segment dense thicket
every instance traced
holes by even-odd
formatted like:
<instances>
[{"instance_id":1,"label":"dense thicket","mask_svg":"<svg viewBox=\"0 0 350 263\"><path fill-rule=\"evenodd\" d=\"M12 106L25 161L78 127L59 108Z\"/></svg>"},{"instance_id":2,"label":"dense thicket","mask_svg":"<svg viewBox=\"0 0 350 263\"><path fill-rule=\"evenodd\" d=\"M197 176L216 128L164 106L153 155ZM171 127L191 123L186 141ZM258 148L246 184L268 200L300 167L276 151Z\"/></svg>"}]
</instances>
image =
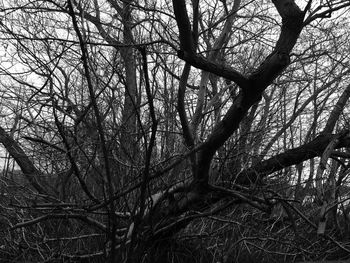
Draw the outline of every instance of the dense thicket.
<instances>
[{"instance_id":1,"label":"dense thicket","mask_svg":"<svg viewBox=\"0 0 350 263\"><path fill-rule=\"evenodd\" d=\"M241 262L286 262L307 260L348 258L350 253L349 158L350 135L349 124L350 71L349 64L349 1L239 0L192 1L178 0L93 0L15 0L2 2L0 8L0 115L0 141L2 145L0 188L0 261L67 262Z\"/></svg>"}]
</instances>

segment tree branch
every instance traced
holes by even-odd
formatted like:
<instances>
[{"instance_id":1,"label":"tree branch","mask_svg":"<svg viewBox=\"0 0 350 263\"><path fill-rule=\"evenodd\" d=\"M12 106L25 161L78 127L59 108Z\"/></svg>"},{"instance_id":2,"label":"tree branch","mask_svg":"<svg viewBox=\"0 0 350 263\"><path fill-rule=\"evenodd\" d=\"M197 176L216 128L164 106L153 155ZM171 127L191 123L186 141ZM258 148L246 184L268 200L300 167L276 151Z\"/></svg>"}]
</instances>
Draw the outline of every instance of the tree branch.
<instances>
[{"instance_id":1,"label":"tree branch","mask_svg":"<svg viewBox=\"0 0 350 263\"><path fill-rule=\"evenodd\" d=\"M210 163L217 149L222 146L225 142L239 126L241 122L252 105L260 100L264 91L273 81L290 63L289 55L297 40L302 29L302 23L304 16L303 12L299 8L292 0L275 0L274 3L278 11L282 17L282 24L281 33L274 50L259 67L249 78L249 85L244 87L224 117L216 126L213 131L205 142L203 149L199 154L199 168L196 180L204 186L208 183Z\"/></svg>"},{"instance_id":2,"label":"tree branch","mask_svg":"<svg viewBox=\"0 0 350 263\"><path fill-rule=\"evenodd\" d=\"M252 183L260 182L266 176L282 169L299 163L318 156L321 156L326 148L329 144L335 138L340 135L334 134L323 134L315 138L313 141L312 141L299 147L286 151L258 164L243 171L237 176L236 183L248 185ZM334 148L337 149L350 146L350 137L348 132L339 138L339 141Z\"/></svg>"},{"instance_id":3,"label":"tree branch","mask_svg":"<svg viewBox=\"0 0 350 263\"><path fill-rule=\"evenodd\" d=\"M12 157L20 167L25 177L38 193L43 194L47 194L47 191L41 186L36 177L40 175L41 173L34 165L33 163L26 154L18 143L12 137L11 138L1 126L0 129L0 144L1 142Z\"/></svg>"},{"instance_id":4,"label":"tree branch","mask_svg":"<svg viewBox=\"0 0 350 263\"><path fill-rule=\"evenodd\" d=\"M197 68L213 73L217 75L228 79L234 82L241 87L246 86L247 82L247 78L237 71L233 69L222 64L219 64L204 58L196 54L195 50L195 46L190 22L186 8L186 4L184 0L173 0L173 4L174 12L179 31L180 49L178 53L178 57L182 59L191 65Z\"/></svg>"}]
</instances>

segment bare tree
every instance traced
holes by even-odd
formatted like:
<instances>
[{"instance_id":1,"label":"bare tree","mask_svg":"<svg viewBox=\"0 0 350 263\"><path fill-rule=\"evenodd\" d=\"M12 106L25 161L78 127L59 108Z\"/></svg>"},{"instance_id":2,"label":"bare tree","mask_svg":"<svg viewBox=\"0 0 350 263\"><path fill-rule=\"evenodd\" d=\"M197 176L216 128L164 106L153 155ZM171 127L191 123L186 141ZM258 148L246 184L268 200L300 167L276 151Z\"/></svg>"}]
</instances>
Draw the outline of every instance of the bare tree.
<instances>
[{"instance_id":1,"label":"bare tree","mask_svg":"<svg viewBox=\"0 0 350 263\"><path fill-rule=\"evenodd\" d=\"M274 253L279 261L327 258L349 253L348 238L342 231L348 227L348 165L350 138L348 123L349 76L348 29L349 0L333 2L280 0L268 1L167 1L91 0L73 1L23 1L3 2L0 16L1 40L1 105L0 142L20 172L6 170L1 180L1 190L6 192L0 206L3 210L7 239L0 244L8 260L19 256L22 260L51 261L58 257L63 260L82 260L120 262L213 262L271 260ZM198 255L187 253L186 246L197 247ZM210 252L198 249L199 243ZM304 240L312 240L316 245L312 246ZM328 248L329 254L320 253Z\"/></svg>"}]
</instances>

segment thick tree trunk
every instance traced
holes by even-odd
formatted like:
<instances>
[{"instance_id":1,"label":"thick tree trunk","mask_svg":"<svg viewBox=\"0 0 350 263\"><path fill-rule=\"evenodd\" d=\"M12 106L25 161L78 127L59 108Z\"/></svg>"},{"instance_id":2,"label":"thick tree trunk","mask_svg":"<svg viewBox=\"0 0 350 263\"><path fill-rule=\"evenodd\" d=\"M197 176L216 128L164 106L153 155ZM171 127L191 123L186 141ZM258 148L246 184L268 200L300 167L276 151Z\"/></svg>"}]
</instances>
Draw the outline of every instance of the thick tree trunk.
<instances>
[{"instance_id":1,"label":"thick tree trunk","mask_svg":"<svg viewBox=\"0 0 350 263\"><path fill-rule=\"evenodd\" d=\"M2 143L11 156L16 162L19 166L25 177L31 185L38 193L42 194L46 194L48 193L47 189L44 189L40 181L42 181L41 175L42 175L40 171L35 167L32 161L31 161L17 141L10 137L2 127L0 127L0 143Z\"/></svg>"}]
</instances>

